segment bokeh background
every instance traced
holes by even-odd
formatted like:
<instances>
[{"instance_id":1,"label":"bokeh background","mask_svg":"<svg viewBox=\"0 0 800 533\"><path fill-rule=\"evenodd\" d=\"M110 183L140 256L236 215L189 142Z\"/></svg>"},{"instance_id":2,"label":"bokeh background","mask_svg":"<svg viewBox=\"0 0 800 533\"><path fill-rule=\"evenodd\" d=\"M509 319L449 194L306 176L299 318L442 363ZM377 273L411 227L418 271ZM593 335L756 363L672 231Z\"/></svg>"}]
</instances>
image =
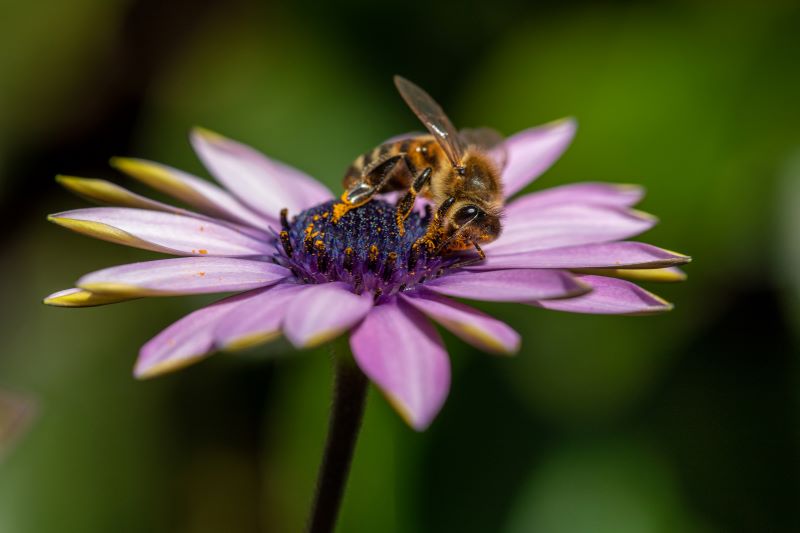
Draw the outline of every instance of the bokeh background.
<instances>
[{"instance_id":1,"label":"bokeh background","mask_svg":"<svg viewBox=\"0 0 800 533\"><path fill-rule=\"evenodd\" d=\"M677 304L673 313L656 317L589 317L504 305L483 306L524 333L523 351L513 360L489 357L446 335L454 367L452 394L430 431L417 435L372 391L340 523L341 532L658 533L662 532L800 532L798 349L800 317L800 10L796 2L549 2L543 5L507 0L454 5L299 1L283 6L246 0L192 2L185 0L2 0L0 42L0 218L2 222L0 388L36 398L39 416L0 466L0 533L300 531L309 503L326 427L332 369L325 349L296 354L282 343L236 355L220 355L183 372L141 383L130 372L140 344L207 298L173 298L75 310L47 308L39 300L91 270L151 256L67 232L45 222L45 214L85 205L55 186L55 173L121 179L106 165L110 155L142 156L205 175L186 142L189 127L202 125L248 143L336 187L349 161L387 137L419 127L390 84L392 74L401 73L435 94L458 125L493 125L506 134L570 114L580 121L578 137L563 159L529 190L585 179L643 183L649 192L642 206L663 221L642 240L693 255L687 283L651 288Z\"/></svg>"}]
</instances>

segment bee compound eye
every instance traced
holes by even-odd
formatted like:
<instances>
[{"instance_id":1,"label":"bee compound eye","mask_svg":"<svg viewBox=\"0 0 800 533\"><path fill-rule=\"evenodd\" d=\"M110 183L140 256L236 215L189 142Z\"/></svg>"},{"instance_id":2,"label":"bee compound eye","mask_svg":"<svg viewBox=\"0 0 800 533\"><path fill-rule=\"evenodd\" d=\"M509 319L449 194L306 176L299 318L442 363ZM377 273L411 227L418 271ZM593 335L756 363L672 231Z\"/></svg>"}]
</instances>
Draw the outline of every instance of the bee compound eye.
<instances>
[{"instance_id":1,"label":"bee compound eye","mask_svg":"<svg viewBox=\"0 0 800 533\"><path fill-rule=\"evenodd\" d=\"M480 209L473 205L468 205L459 209L456 213L454 217L454 222L460 226L468 223L478 216L480 213Z\"/></svg>"}]
</instances>

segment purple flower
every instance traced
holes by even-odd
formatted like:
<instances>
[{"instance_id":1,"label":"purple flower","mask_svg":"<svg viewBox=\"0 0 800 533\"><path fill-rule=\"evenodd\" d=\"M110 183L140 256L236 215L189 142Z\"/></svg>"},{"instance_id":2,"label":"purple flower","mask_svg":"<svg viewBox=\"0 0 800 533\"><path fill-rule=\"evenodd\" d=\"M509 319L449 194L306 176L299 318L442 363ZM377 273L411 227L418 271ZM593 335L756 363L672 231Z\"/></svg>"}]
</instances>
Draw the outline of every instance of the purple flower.
<instances>
[{"instance_id":1,"label":"purple flower","mask_svg":"<svg viewBox=\"0 0 800 533\"><path fill-rule=\"evenodd\" d=\"M183 257L122 265L87 274L73 288L46 297L47 304L70 307L101 305L140 297L225 292L238 293L185 316L143 346L134 372L138 378L150 377L183 367L219 350L233 350L272 340L283 334L297 348L316 346L348 331L355 361L415 430L426 429L443 405L451 383L448 353L432 321L486 352L511 355L519 349L520 335L502 322L451 298L512 302L569 312L607 314L648 314L670 310L668 303L625 279L671 281L685 278L675 266L689 261L689 257L638 242L623 241L652 228L657 219L630 207L644 196L639 186L586 183L563 186L509 199L501 238L485 246L486 261L464 266L462 256L412 252L412 244L425 230L430 215L419 211L409 215L404 236L394 230L394 205L377 199L347 214L337 223L329 222L333 196L327 188L297 170L273 160L244 145L202 129L192 133L193 146L207 168L224 188L167 166L135 159L113 159L115 168L189 205L193 211L150 200L103 180L60 177L61 184L87 198L111 206L67 211L48 217L55 223L100 239ZM550 167L571 142L576 125L569 119L520 132L505 141L508 157L503 177L506 194L512 196Z\"/></svg>"}]
</instances>

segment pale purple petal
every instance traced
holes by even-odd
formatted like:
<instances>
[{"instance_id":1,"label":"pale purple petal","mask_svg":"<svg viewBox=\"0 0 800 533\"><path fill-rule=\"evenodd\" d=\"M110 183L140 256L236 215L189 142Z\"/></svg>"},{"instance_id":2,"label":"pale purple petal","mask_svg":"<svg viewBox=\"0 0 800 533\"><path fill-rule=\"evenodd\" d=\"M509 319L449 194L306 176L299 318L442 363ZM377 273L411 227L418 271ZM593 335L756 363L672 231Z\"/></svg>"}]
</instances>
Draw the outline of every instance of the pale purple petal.
<instances>
[{"instance_id":1,"label":"pale purple petal","mask_svg":"<svg viewBox=\"0 0 800 533\"><path fill-rule=\"evenodd\" d=\"M73 176L58 175L55 180L66 189L88 200L102 205L137 208L185 214L190 214L186 210L145 197L106 180L90 178L84 178Z\"/></svg>"},{"instance_id":2,"label":"pale purple petal","mask_svg":"<svg viewBox=\"0 0 800 533\"><path fill-rule=\"evenodd\" d=\"M228 220L212 219L208 216L147 198L132 192L118 185L105 180L67 176L57 176L56 180L67 189L89 200L102 205L136 208L173 213L230 225L235 230L261 240L268 239L269 235L266 223L257 229L248 225L241 224ZM270 224L277 227L275 222Z\"/></svg>"},{"instance_id":3,"label":"pale purple petal","mask_svg":"<svg viewBox=\"0 0 800 533\"><path fill-rule=\"evenodd\" d=\"M85 275L77 283L78 287L97 293L119 294L131 297L176 295L244 291L273 284L292 275L290 270L270 262L224 257L186 257L142 262L108 268Z\"/></svg>"},{"instance_id":4,"label":"pale purple petal","mask_svg":"<svg viewBox=\"0 0 800 533\"><path fill-rule=\"evenodd\" d=\"M506 208L505 213L506 219L514 219L519 216L526 218L534 211L558 205L601 205L613 207L629 207L639 202L644 197L644 189L637 185L604 183L598 182L584 182L555 187L539 191L522 196L510 202Z\"/></svg>"},{"instance_id":5,"label":"pale purple petal","mask_svg":"<svg viewBox=\"0 0 800 533\"><path fill-rule=\"evenodd\" d=\"M563 119L545 125L525 130L510 137L504 143L507 160L502 174L505 196L509 197L533 181L545 171L557 160L570 144L577 128L576 122L572 119Z\"/></svg>"},{"instance_id":6,"label":"pale purple petal","mask_svg":"<svg viewBox=\"0 0 800 533\"><path fill-rule=\"evenodd\" d=\"M588 288L568 272L557 270L521 270L465 271L449 274L425 283L425 287L435 292L446 295L484 301L523 302L534 300L569 297L585 292Z\"/></svg>"},{"instance_id":7,"label":"pale purple petal","mask_svg":"<svg viewBox=\"0 0 800 533\"><path fill-rule=\"evenodd\" d=\"M274 245L243 234L226 225L203 219L169 213L130 208L105 208L101 207L68 211L49 216L49 220L73 230L97 238L121 244L175 255L252 256L269 254L274 251Z\"/></svg>"},{"instance_id":8,"label":"pale purple petal","mask_svg":"<svg viewBox=\"0 0 800 533\"><path fill-rule=\"evenodd\" d=\"M532 305L548 309L576 313L638 315L652 314L672 310L672 304L628 281L600 276L587 275L579 276L581 280L592 287L592 291L584 295L569 299L532 302Z\"/></svg>"},{"instance_id":9,"label":"pale purple petal","mask_svg":"<svg viewBox=\"0 0 800 533\"><path fill-rule=\"evenodd\" d=\"M250 226L264 231L268 226L278 227L277 217L267 217L257 213L243 204L233 196L219 187L205 180L174 168L159 163L133 158L112 158L111 163L114 167L158 190L185 202L203 213Z\"/></svg>"},{"instance_id":10,"label":"pale purple petal","mask_svg":"<svg viewBox=\"0 0 800 533\"><path fill-rule=\"evenodd\" d=\"M450 363L441 339L435 329L422 314L403 302L392 301L381 305L375 306L351 336L350 343L355 359L361 369L382 391L394 407L412 428L420 431L428 427L440 410L448 394L450 383Z\"/></svg>"},{"instance_id":11,"label":"pale purple petal","mask_svg":"<svg viewBox=\"0 0 800 533\"><path fill-rule=\"evenodd\" d=\"M691 259L687 256L662 249L649 244L630 241L593 244L529 251L499 253L494 251L488 251L485 261L466 267L471 270L488 270L526 268L562 268L569 269L592 268L659 268L687 263Z\"/></svg>"},{"instance_id":12,"label":"pale purple petal","mask_svg":"<svg viewBox=\"0 0 800 533\"><path fill-rule=\"evenodd\" d=\"M217 324L238 306L268 289L254 289L256 290L238 294L216 302L208 306L193 312L177 321L150 340L141 348L134 372L137 378L149 378L185 367L210 355L214 348L214 331Z\"/></svg>"},{"instance_id":13,"label":"pale purple petal","mask_svg":"<svg viewBox=\"0 0 800 533\"><path fill-rule=\"evenodd\" d=\"M290 213L295 214L331 199L333 195L326 187L304 173L287 165L271 159L250 147L206 130L196 129L192 132L192 142L197 154L214 177L223 184L243 202L259 212L277 218L282 208L288 208Z\"/></svg>"},{"instance_id":14,"label":"pale purple petal","mask_svg":"<svg viewBox=\"0 0 800 533\"><path fill-rule=\"evenodd\" d=\"M319 345L332 339L360 322L373 306L373 294L366 292L356 296L343 282L310 285L310 286L295 297L289 304L283 327L285 336L298 348L305 348Z\"/></svg>"},{"instance_id":15,"label":"pale purple petal","mask_svg":"<svg viewBox=\"0 0 800 533\"><path fill-rule=\"evenodd\" d=\"M215 329L214 336L216 345L219 349L232 350L246 348L269 341L280 336L281 330L290 302L302 292L311 286L291 283L280 283L260 293L244 302L219 322Z\"/></svg>"},{"instance_id":16,"label":"pale purple petal","mask_svg":"<svg viewBox=\"0 0 800 533\"><path fill-rule=\"evenodd\" d=\"M621 240L632 237L648 230L656 224L657 220L650 215L634 210L594 205L560 205L529 213L527 217L516 217L505 221L503 232L497 240L485 246L487 253L491 250L492 254L509 253Z\"/></svg>"},{"instance_id":17,"label":"pale purple petal","mask_svg":"<svg viewBox=\"0 0 800 533\"><path fill-rule=\"evenodd\" d=\"M462 339L478 348L491 353L509 355L517 352L520 345L520 335L506 324L484 313L462 303L428 291L407 292L401 296L403 300L437 322Z\"/></svg>"}]
</instances>

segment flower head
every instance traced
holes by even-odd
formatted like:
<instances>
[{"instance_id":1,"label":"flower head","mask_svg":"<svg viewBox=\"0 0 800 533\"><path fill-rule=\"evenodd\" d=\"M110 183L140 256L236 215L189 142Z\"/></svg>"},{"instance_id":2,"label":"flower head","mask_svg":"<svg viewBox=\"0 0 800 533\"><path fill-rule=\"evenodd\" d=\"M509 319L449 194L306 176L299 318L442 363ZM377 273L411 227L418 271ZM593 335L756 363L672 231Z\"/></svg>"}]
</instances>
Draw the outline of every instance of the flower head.
<instances>
[{"instance_id":1,"label":"flower head","mask_svg":"<svg viewBox=\"0 0 800 533\"><path fill-rule=\"evenodd\" d=\"M62 185L94 201L113 206L68 211L49 216L53 222L100 239L182 257L122 265L87 274L73 288L48 296L44 303L68 307L100 305L141 297L226 292L237 293L183 317L143 345L134 373L139 377L150 377L188 365L218 350L232 350L269 341L283 335L298 348L318 345L349 331L354 359L414 429L427 428L444 403L450 384L450 366L445 348L432 320L474 346L491 353L512 354L518 350L521 336L502 322L452 298L512 302L562 311L603 314L649 314L671 309L668 303L627 280L675 281L685 277L675 266L689 261L686 256L627 239L652 228L657 219L630 207L644 195L640 187L597 183L567 185L522 196L508 201L500 238L485 246L486 260L465 262L463 253L443 253L413 246L430 223L430 212L413 212L406 221L404 234L397 232L394 205L378 198L332 222L333 196L329 190L301 172L269 158L244 145L205 130L195 130L191 136L196 152L223 188L165 165L134 159L113 159L112 164L132 177L187 204L191 210L153 201L104 180L60 177ZM546 170L568 146L575 132L575 122L564 120L518 133L505 141L507 160L502 177L506 194L512 196Z\"/></svg>"}]
</instances>

